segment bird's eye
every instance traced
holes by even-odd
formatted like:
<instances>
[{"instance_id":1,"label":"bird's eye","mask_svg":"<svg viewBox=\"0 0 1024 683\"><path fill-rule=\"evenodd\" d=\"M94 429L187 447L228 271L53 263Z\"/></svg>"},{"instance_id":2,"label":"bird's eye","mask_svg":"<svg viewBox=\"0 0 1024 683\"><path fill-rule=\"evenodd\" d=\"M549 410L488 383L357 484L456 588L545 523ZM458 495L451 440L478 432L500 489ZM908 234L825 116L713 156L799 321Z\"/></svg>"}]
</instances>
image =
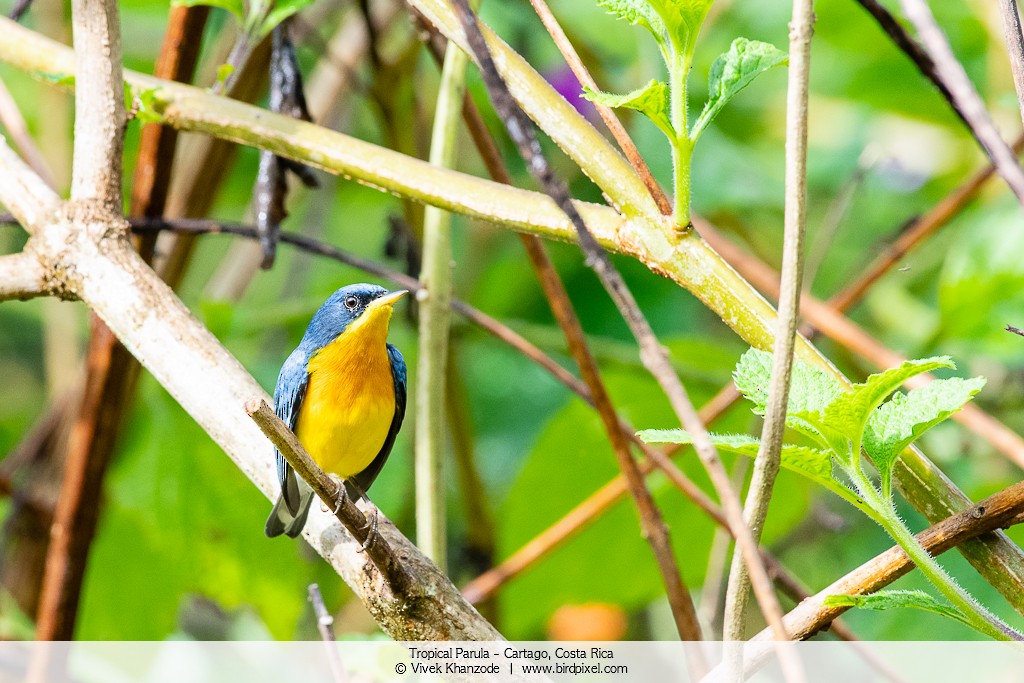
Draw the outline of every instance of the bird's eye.
<instances>
[{"instance_id":1,"label":"bird's eye","mask_svg":"<svg viewBox=\"0 0 1024 683\"><path fill-rule=\"evenodd\" d=\"M359 301L357 297L353 296L349 296L344 300L344 304L348 310L355 310L358 306Z\"/></svg>"}]
</instances>

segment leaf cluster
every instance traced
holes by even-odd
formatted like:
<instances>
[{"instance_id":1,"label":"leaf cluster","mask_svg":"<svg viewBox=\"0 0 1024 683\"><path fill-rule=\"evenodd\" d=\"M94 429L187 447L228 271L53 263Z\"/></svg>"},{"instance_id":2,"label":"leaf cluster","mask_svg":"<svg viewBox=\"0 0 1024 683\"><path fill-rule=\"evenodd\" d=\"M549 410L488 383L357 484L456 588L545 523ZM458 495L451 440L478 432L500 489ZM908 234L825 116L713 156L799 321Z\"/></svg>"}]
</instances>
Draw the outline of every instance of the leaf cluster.
<instances>
[{"instance_id":1,"label":"leaf cluster","mask_svg":"<svg viewBox=\"0 0 1024 683\"><path fill-rule=\"evenodd\" d=\"M658 43L669 73L669 83L654 80L624 96L585 88L586 99L615 108L625 107L639 111L652 120L675 145L684 140L692 145L726 104L760 74L769 69L786 63L787 56L771 44L742 38L735 39L727 52L720 55L712 65L709 75L709 99L691 129L676 130L680 122L671 120L671 89L678 88L685 94L686 82L697 36L713 0L598 0L599 4L618 18L647 29Z\"/></svg>"},{"instance_id":2,"label":"leaf cluster","mask_svg":"<svg viewBox=\"0 0 1024 683\"><path fill-rule=\"evenodd\" d=\"M814 447L783 444L782 465L819 483L852 502L848 486L833 475L832 462L848 473L862 473L862 451L870 458L879 474L880 494L889 500L894 467L901 453L927 431L961 409L986 384L983 377L938 379L905 394L896 391L910 377L942 368L956 368L948 355L904 362L899 366L871 376L864 382L844 392L836 380L823 370L799 361L794 363L786 420L786 426L816 443ZM751 348L741 358L734 373L734 383L758 414L765 414L771 369L771 354ZM711 438L717 447L730 452L753 457L760 445L759 439L749 436L713 434ZM684 430L645 430L639 434L647 442L691 443L692 439Z\"/></svg>"}]
</instances>

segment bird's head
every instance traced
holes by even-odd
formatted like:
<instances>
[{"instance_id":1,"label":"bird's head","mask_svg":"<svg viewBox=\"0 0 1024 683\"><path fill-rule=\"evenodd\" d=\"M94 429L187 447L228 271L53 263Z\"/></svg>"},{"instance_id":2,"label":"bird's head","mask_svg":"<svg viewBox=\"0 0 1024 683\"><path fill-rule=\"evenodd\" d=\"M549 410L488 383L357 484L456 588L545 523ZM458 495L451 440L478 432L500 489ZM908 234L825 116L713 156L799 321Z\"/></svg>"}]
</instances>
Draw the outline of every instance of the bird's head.
<instances>
[{"instance_id":1,"label":"bird's head","mask_svg":"<svg viewBox=\"0 0 1024 683\"><path fill-rule=\"evenodd\" d=\"M303 339L303 344L318 349L326 346L343 334L349 334L360 330L368 332L372 330L377 331L386 337L388 325L394 305L401 297L408 293L406 290L389 291L380 286L362 283L343 287L334 292L313 316Z\"/></svg>"}]
</instances>

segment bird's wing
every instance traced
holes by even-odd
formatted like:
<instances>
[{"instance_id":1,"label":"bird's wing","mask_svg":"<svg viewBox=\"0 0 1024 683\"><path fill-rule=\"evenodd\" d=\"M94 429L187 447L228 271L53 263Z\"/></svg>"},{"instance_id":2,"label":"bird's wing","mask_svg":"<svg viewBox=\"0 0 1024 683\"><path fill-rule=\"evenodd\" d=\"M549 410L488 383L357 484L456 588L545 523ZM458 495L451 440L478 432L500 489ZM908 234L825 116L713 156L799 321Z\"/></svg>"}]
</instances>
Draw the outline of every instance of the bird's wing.
<instances>
[{"instance_id":1,"label":"bird's wing","mask_svg":"<svg viewBox=\"0 0 1024 683\"><path fill-rule=\"evenodd\" d=\"M407 398L407 371L404 359L400 351L391 344L386 344L390 362L395 394L395 410L388 434L379 452L370 465L352 479L363 492L367 491L374 481L383 467L392 449L405 415Z\"/></svg>"},{"instance_id":2,"label":"bird's wing","mask_svg":"<svg viewBox=\"0 0 1024 683\"><path fill-rule=\"evenodd\" d=\"M288 358L282 367L275 389L274 398L276 414L288 427L294 431L309 379L307 355L300 349L295 350ZM278 474L283 500L288 510L293 516L298 514L302 502L302 498L297 478L291 467L281 453L275 448Z\"/></svg>"}]
</instances>

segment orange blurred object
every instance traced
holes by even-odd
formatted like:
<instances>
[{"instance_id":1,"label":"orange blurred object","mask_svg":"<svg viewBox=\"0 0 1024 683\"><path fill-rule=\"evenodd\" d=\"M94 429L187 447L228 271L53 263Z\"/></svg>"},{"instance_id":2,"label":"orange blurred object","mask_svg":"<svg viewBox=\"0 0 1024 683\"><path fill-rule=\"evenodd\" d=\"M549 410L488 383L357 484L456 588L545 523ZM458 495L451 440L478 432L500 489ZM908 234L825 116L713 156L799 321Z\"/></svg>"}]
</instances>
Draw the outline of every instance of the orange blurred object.
<instances>
[{"instance_id":1,"label":"orange blurred object","mask_svg":"<svg viewBox=\"0 0 1024 683\"><path fill-rule=\"evenodd\" d=\"M580 641L605 641L620 640L625 634L627 627L627 616L619 606L607 603L589 603L578 605L564 605L556 610L550 618L547 628L549 638L553 640Z\"/></svg>"}]
</instances>

